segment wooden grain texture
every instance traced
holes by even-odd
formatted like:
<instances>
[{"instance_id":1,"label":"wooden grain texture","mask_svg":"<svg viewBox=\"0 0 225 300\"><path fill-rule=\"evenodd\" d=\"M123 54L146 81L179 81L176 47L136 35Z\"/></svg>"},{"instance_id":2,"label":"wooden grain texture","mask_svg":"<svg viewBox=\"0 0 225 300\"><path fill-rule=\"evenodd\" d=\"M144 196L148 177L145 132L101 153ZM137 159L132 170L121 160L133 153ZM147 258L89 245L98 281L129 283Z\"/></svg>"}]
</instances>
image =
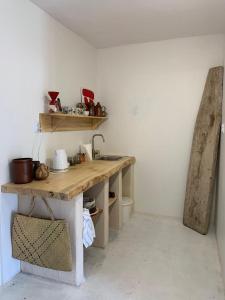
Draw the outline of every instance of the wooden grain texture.
<instances>
[{"instance_id":1,"label":"wooden grain texture","mask_svg":"<svg viewBox=\"0 0 225 300\"><path fill-rule=\"evenodd\" d=\"M47 179L43 181L33 181L27 184L17 184L9 183L1 186L1 191L4 193L15 193L27 195L40 196L44 196L52 199L71 200L75 196L82 192L87 190L94 185L107 179L114 174L122 169L127 166L135 163L135 157L125 157L117 161L105 161L95 160L75 166L75 167L70 168L68 172L55 174L51 173Z\"/></svg>"},{"instance_id":2,"label":"wooden grain texture","mask_svg":"<svg viewBox=\"0 0 225 300\"><path fill-rule=\"evenodd\" d=\"M41 131L46 132L67 131L93 130L99 127L107 118L105 117L98 117L73 115L58 113L40 113L39 116L40 125Z\"/></svg>"},{"instance_id":3,"label":"wooden grain texture","mask_svg":"<svg viewBox=\"0 0 225 300\"><path fill-rule=\"evenodd\" d=\"M194 132L187 181L183 220L184 225L202 234L206 234L208 231L210 220L210 215L212 207L213 197L213 191L215 179L215 173L218 151L221 121L222 121L222 101L223 79L223 67L216 67L209 70L196 122Z\"/></svg>"}]
</instances>

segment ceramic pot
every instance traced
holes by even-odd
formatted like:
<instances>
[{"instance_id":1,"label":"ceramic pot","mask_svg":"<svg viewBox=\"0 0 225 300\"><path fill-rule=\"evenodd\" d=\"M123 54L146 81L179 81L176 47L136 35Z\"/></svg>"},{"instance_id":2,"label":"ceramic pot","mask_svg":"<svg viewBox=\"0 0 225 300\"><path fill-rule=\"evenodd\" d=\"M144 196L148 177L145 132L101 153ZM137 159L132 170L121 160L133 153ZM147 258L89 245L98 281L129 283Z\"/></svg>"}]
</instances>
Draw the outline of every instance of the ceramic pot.
<instances>
[{"instance_id":1,"label":"ceramic pot","mask_svg":"<svg viewBox=\"0 0 225 300\"><path fill-rule=\"evenodd\" d=\"M18 159L13 159L11 165L11 171L12 181L16 184L23 184L31 182L33 179L33 165L32 158L16 158Z\"/></svg>"},{"instance_id":2,"label":"ceramic pot","mask_svg":"<svg viewBox=\"0 0 225 300\"><path fill-rule=\"evenodd\" d=\"M36 170L35 175L35 179L38 180L44 180L49 176L49 172L48 167L44 164L40 164L40 165Z\"/></svg>"}]
</instances>

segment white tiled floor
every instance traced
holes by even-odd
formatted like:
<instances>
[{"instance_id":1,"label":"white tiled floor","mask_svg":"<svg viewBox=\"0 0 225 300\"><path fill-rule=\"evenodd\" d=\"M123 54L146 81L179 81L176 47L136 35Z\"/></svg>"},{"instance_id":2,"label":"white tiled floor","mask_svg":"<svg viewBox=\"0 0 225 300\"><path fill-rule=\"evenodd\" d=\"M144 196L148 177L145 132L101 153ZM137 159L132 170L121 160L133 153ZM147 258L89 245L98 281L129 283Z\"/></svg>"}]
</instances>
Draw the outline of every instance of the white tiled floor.
<instances>
[{"instance_id":1,"label":"white tiled floor","mask_svg":"<svg viewBox=\"0 0 225 300\"><path fill-rule=\"evenodd\" d=\"M185 227L175 219L152 217L139 214L135 214L130 221L122 230L118 236L114 235L106 250L91 248L86 251L85 260L86 282L82 287L78 288L28 275L21 274L0 290L0 300L71 300L101 300L119 299L152 300L224 300L224 292L217 252L216 242L214 233L210 232L207 236L203 236Z\"/></svg>"}]
</instances>

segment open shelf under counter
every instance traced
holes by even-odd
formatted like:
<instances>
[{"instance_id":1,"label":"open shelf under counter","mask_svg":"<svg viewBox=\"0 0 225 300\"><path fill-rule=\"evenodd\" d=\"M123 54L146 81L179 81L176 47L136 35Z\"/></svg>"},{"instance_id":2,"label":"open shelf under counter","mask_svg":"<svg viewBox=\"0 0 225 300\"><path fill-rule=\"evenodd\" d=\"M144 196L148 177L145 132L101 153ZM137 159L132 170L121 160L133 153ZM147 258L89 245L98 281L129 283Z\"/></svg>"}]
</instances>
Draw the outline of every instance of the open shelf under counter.
<instances>
[{"instance_id":1,"label":"open shelf under counter","mask_svg":"<svg viewBox=\"0 0 225 300\"><path fill-rule=\"evenodd\" d=\"M40 113L39 116L40 128L42 132L72 131L93 130L97 129L106 119L107 121L107 117L86 116L80 115L74 115L59 113Z\"/></svg>"}]
</instances>

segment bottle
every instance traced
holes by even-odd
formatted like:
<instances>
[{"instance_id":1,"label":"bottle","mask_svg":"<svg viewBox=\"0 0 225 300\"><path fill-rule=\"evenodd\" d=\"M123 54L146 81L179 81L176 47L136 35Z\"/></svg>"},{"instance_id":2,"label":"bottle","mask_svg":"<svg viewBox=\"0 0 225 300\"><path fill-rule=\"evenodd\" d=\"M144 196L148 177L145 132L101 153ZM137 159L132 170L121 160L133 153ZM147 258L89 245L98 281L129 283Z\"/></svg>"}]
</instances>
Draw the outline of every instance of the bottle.
<instances>
[{"instance_id":1,"label":"bottle","mask_svg":"<svg viewBox=\"0 0 225 300\"><path fill-rule=\"evenodd\" d=\"M95 116L95 109L94 102L91 102L89 108L89 115L91 116Z\"/></svg>"},{"instance_id":2,"label":"bottle","mask_svg":"<svg viewBox=\"0 0 225 300\"><path fill-rule=\"evenodd\" d=\"M106 107L104 106L102 106L102 117L106 117L107 116Z\"/></svg>"},{"instance_id":3,"label":"bottle","mask_svg":"<svg viewBox=\"0 0 225 300\"><path fill-rule=\"evenodd\" d=\"M97 117L101 117L102 115L102 108L99 102L98 101L95 107L95 114Z\"/></svg>"}]
</instances>

